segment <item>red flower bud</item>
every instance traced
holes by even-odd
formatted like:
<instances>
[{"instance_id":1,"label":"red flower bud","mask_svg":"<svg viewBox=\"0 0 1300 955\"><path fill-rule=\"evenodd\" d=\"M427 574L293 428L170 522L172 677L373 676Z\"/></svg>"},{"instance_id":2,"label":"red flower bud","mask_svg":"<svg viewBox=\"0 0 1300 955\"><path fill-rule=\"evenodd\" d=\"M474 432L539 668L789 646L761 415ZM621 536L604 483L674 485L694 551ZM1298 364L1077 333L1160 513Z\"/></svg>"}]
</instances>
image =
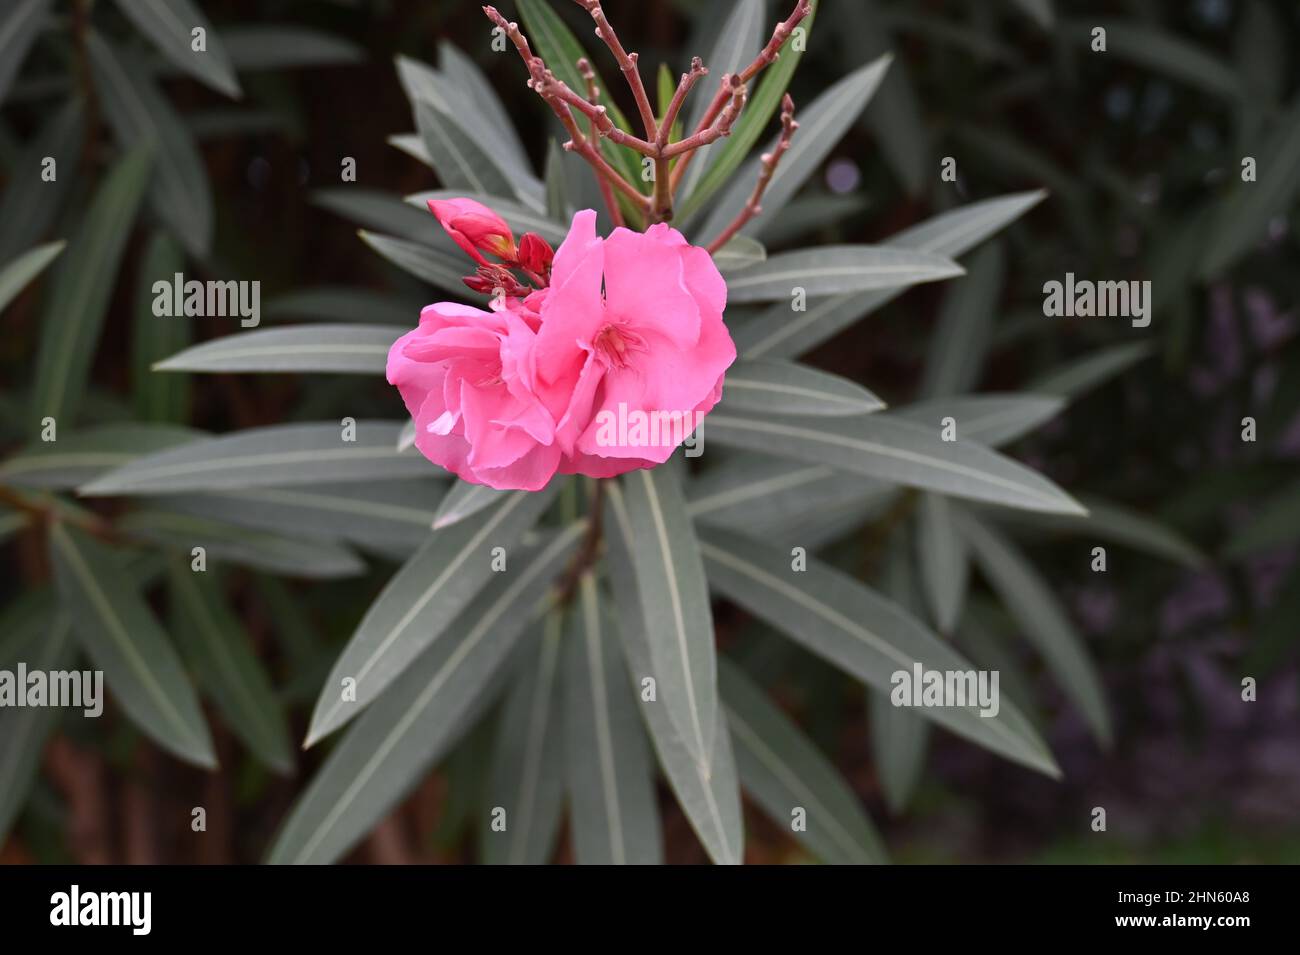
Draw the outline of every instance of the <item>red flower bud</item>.
<instances>
[{"instance_id":1,"label":"red flower bud","mask_svg":"<svg viewBox=\"0 0 1300 955\"><path fill-rule=\"evenodd\" d=\"M546 275L549 271L554 255L553 249L545 240L535 233L530 232L523 235L519 245L518 263L522 268L540 275Z\"/></svg>"},{"instance_id":2,"label":"red flower bud","mask_svg":"<svg viewBox=\"0 0 1300 955\"><path fill-rule=\"evenodd\" d=\"M482 204L466 197L447 200L428 200L428 207L456 244L482 266L490 264L479 251L486 251L508 262L513 262L517 254L513 235L507 223L498 215Z\"/></svg>"}]
</instances>

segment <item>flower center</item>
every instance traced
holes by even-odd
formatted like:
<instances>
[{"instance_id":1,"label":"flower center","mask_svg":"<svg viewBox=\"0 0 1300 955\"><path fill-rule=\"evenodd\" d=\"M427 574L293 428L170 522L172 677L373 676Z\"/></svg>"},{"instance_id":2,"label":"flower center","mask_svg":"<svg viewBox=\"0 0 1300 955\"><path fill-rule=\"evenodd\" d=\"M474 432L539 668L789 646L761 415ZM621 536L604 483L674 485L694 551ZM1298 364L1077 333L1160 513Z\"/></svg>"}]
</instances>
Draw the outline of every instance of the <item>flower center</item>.
<instances>
[{"instance_id":1,"label":"flower center","mask_svg":"<svg viewBox=\"0 0 1300 955\"><path fill-rule=\"evenodd\" d=\"M646 351L645 341L637 334L626 327L608 323L598 332L593 341L593 346L605 359L608 365L622 369L628 366L631 353Z\"/></svg>"}]
</instances>

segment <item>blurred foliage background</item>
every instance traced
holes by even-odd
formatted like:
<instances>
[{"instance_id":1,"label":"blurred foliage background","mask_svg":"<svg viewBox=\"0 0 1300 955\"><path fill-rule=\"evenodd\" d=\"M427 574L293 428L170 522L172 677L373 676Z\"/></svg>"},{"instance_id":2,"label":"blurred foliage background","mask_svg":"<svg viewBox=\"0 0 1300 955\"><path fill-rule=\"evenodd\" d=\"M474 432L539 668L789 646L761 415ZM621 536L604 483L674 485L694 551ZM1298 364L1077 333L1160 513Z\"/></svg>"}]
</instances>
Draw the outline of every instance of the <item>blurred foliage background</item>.
<instances>
[{"instance_id":1,"label":"blurred foliage background","mask_svg":"<svg viewBox=\"0 0 1300 955\"><path fill-rule=\"evenodd\" d=\"M965 390L1058 394L1069 407L1012 449L1082 500L1104 500L1117 511L1106 540L1022 517L1014 538L1096 660L1109 706L1112 742L1103 748L1033 647L1034 608L1004 608L996 577L977 569L954 640L977 660L993 661L1026 698L1066 777L1055 783L942 733L898 747L856 684L725 604L716 611L719 642L761 682L851 782L897 861L1300 861L1300 695L1295 656L1300 604L1300 349L1296 341L1297 186L1300 182L1300 8L1283 0L1056 2L1049 0L826 0L790 90L802 104L887 50L895 56L886 80L813 179L759 234L772 252L795 245L878 241L950 207L1010 192L1043 187L1049 196L969 259L962 280L914 289L805 355L805 361L864 383L893 405L925 398L938 337L963 328ZM123 3L8 0L0 23L31 17L0 41L0 268L31 248L90 229L104 182L136 176L144 212L117 230L110 209L98 229L121 253L105 275L78 277L77 291L104 299L97 347L89 351L79 424L163 423L217 433L281 422L402 417L401 400L383 381L345 376L157 375L147 367L191 343L234 332L231 318L158 323L139 279L173 262L190 277L261 280L264 328L291 317L414 324L428 289L363 246L335 197L343 157L356 159L357 188L394 198L438 186L429 169L387 140L413 125L393 57L440 62L440 43L453 43L486 73L541 170L552 129L513 52L495 54L477 3L343 0L203 0L202 9L229 62L201 77L167 63ZM3 861L256 861L321 756L291 752L294 773L276 775L212 716L219 773L184 765L142 739L112 704L102 721L50 717L43 748L0 738ZM242 567L222 581L231 625L246 633L298 740L327 669L393 566L380 554L364 573L313 581ZM349 858L360 862L475 859L474 790L484 759L479 728ZM3 309L1 435L7 456L35 439L27 395L42 384L36 356L56 312L76 306L58 280L77 264L57 260ZM2 465L0 659L15 659L31 636L22 621L52 576L42 528L27 515L53 505ZM606 9L649 67L665 61L675 74L712 47L731 4L607 0ZM837 516L833 560L924 608L919 531L889 514ZM1068 272L1090 279L1151 279L1156 310L1148 329L1115 319L1045 319L1042 284ZM806 850L747 804L748 862L802 862ZM191 141L193 165L131 169L121 158L154 134ZM682 814L663 797L668 860L705 860ZM118 81L143 86L144 115L116 103ZM149 591L157 612L183 632L186 623L158 587ZM160 550L129 568L144 581L162 581ZM58 159L58 185L35 182L34 156ZM207 807L207 838L190 838L190 806ZM554 4L580 37L590 32L574 4ZM415 215L382 231L437 229ZM1089 829L1094 806L1107 807L1108 832ZM1105 574L1089 569L1098 542L1109 551ZM1240 181L1245 156L1259 161L1259 181ZM1242 704L1242 678L1257 679L1257 701ZM1090 49L1097 25L1107 28L1107 52ZM956 159L957 182L940 179L943 158ZM74 505L111 517L117 503ZM1256 420L1255 441L1242 441L1244 417Z\"/></svg>"}]
</instances>

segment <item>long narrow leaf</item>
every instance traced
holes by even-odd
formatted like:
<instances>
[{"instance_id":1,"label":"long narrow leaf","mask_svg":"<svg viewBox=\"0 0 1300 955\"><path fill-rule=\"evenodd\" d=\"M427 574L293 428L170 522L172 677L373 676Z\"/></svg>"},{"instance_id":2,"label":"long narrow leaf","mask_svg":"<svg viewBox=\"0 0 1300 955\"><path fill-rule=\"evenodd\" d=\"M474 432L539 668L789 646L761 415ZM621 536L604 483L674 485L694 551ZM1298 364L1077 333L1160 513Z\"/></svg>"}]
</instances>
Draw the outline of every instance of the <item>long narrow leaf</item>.
<instances>
[{"instance_id":1,"label":"long narrow leaf","mask_svg":"<svg viewBox=\"0 0 1300 955\"><path fill-rule=\"evenodd\" d=\"M213 744L191 684L174 649L121 566L121 556L78 529L56 522L50 526L49 545L59 592L79 641L103 673L119 704L135 724L163 747L182 759L211 770L217 766Z\"/></svg>"}]
</instances>

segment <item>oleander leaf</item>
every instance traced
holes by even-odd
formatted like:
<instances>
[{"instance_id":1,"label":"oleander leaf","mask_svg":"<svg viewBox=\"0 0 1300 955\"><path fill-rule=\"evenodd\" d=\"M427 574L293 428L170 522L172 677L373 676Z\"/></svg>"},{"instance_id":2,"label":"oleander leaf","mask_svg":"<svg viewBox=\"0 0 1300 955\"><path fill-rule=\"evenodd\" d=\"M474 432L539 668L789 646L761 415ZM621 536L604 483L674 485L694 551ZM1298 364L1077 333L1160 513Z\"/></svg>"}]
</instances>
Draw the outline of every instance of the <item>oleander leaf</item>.
<instances>
[{"instance_id":1,"label":"oleander leaf","mask_svg":"<svg viewBox=\"0 0 1300 955\"><path fill-rule=\"evenodd\" d=\"M547 592L586 532L585 523L576 522L535 547L521 547L508 571L498 576L457 619L451 629L419 655L345 734L293 808L268 854L269 863L320 864L336 861L361 838L416 784L427 769L473 721L480 697L546 599Z\"/></svg>"},{"instance_id":2,"label":"oleander leaf","mask_svg":"<svg viewBox=\"0 0 1300 955\"><path fill-rule=\"evenodd\" d=\"M578 864L660 864L664 853L648 745L614 622L591 572L581 576L566 639L563 680L565 720L564 757L570 813L569 820L575 854Z\"/></svg>"},{"instance_id":3,"label":"oleander leaf","mask_svg":"<svg viewBox=\"0 0 1300 955\"><path fill-rule=\"evenodd\" d=\"M230 607L220 586L209 573L195 574L183 562L170 566L169 593L178 641L200 685L211 695L230 727L260 761L272 770L287 775L293 771L294 761L286 719L270 682L238 617Z\"/></svg>"},{"instance_id":4,"label":"oleander leaf","mask_svg":"<svg viewBox=\"0 0 1300 955\"><path fill-rule=\"evenodd\" d=\"M211 192L205 167L190 133L168 102L139 64L125 59L103 38L92 31L88 39L91 62L101 102L120 148L133 150L142 144L151 145L155 162L149 190L150 203L158 217L169 227L191 255L205 259L210 248L214 218Z\"/></svg>"},{"instance_id":5,"label":"oleander leaf","mask_svg":"<svg viewBox=\"0 0 1300 955\"><path fill-rule=\"evenodd\" d=\"M963 274L963 269L945 256L903 248L863 245L833 245L775 255L760 264L731 273L727 281L729 303L737 303L790 299L795 289L801 287L809 297L865 292L884 289L896 289L925 282L938 281Z\"/></svg>"},{"instance_id":6,"label":"oleander leaf","mask_svg":"<svg viewBox=\"0 0 1300 955\"><path fill-rule=\"evenodd\" d=\"M703 766L674 724L658 695L653 703L636 697L661 767L693 830L715 864L742 864L744 836L739 783L725 712L717 711L712 750ZM610 540L607 559L615 605L620 608L618 630L628 663L634 693L639 692L645 678L659 675L650 654L650 639L646 631L633 555L633 531L626 500L618 482L610 482L606 487L608 498L606 514Z\"/></svg>"},{"instance_id":7,"label":"oleander leaf","mask_svg":"<svg viewBox=\"0 0 1300 955\"><path fill-rule=\"evenodd\" d=\"M493 750L491 770L483 797L492 811L482 814L478 833L483 861L489 864L545 864L551 859L558 835L564 793L563 708L561 693L561 662L563 655L563 612L555 609L548 614L533 647L521 647L521 659L506 692ZM504 810L505 830L493 828L498 809Z\"/></svg>"},{"instance_id":8,"label":"oleander leaf","mask_svg":"<svg viewBox=\"0 0 1300 955\"><path fill-rule=\"evenodd\" d=\"M955 514L959 531L967 542L973 557L1012 615L1019 621L1023 635L1038 651L1065 693L1082 714L1100 744L1108 748L1112 738L1111 723L1100 678L1083 642L1057 598L1026 557L1000 533L967 511Z\"/></svg>"},{"instance_id":9,"label":"oleander leaf","mask_svg":"<svg viewBox=\"0 0 1300 955\"><path fill-rule=\"evenodd\" d=\"M67 243L63 239L32 248L0 268L0 312L62 252Z\"/></svg>"},{"instance_id":10,"label":"oleander leaf","mask_svg":"<svg viewBox=\"0 0 1300 955\"><path fill-rule=\"evenodd\" d=\"M49 545L58 591L79 642L105 676L105 680L128 718L162 747L185 761L207 769L216 769L217 763L213 744L196 695L173 647L122 565L121 555L81 530L56 521L49 526Z\"/></svg>"},{"instance_id":11,"label":"oleander leaf","mask_svg":"<svg viewBox=\"0 0 1300 955\"><path fill-rule=\"evenodd\" d=\"M794 807L805 809L805 828L794 830L794 836L822 861L831 864L880 864L888 861L883 844L853 791L830 761L789 717L782 713L735 663L719 658L720 690L735 749L735 759L743 787L778 827L790 826Z\"/></svg>"},{"instance_id":12,"label":"oleander leaf","mask_svg":"<svg viewBox=\"0 0 1300 955\"><path fill-rule=\"evenodd\" d=\"M409 329L400 326L328 323L299 325L229 334L191 347L155 363L156 372L333 373L383 375L391 345Z\"/></svg>"},{"instance_id":13,"label":"oleander leaf","mask_svg":"<svg viewBox=\"0 0 1300 955\"><path fill-rule=\"evenodd\" d=\"M57 489L71 489L141 456L202 438L202 432L173 425L125 423L98 426L63 433L56 442L35 442L0 463L0 484Z\"/></svg>"},{"instance_id":14,"label":"oleander leaf","mask_svg":"<svg viewBox=\"0 0 1300 955\"><path fill-rule=\"evenodd\" d=\"M792 571L789 553L746 537L710 528L702 532L701 546L711 587L783 632L802 645L877 690L890 693L894 672L911 673L918 663L927 671L968 671L973 669L961 656L893 602L887 601L853 578L810 557L804 571ZM1056 778L1061 773L1046 746L1013 703L1003 698L995 715L983 716L977 704L964 706L918 707L916 713L1008 759Z\"/></svg>"},{"instance_id":15,"label":"oleander leaf","mask_svg":"<svg viewBox=\"0 0 1300 955\"><path fill-rule=\"evenodd\" d=\"M877 414L845 418L821 418L715 412L707 418L709 441L805 462L813 461L886 481L1026 510L1078 514L1084 513L1081 505L1049 480L1014 461L970 440L942 441L938 427L927 428L891 415Z\"/></svg>"},{"instance_id":16,"label":"oleander leaf","mask_svg":"<svg viewBox=\"0 0 1300 955\"><path fill-rule=\"evenodd\" d=\"M384 692L425 648L434 643L493 577L494 548L507 548L506 567L511 561L508 551L535 523L555 495L555 486L543 492L514 491L489 509L433 534L417 553L406 562L371 605L334 666L317 701L305 745L309 747L347 722ZM350 682L348 700L343 692L345 680Z\"/></svg>"},{"instance_id":17,"label":"oleander leaf","mask_svg":"<svg viewBox=\"0 0 1300 955\"><path fill-rule=\"evenodd\" d=\"M150 162L148 152L134 151L115 163L86 211L80 227L53 274L52 291L46 301L32 405L32 421L37 431L47 415L66 427L75 420L84 392L92 358L102 329L123 251L149 178Z\"/></svg>"},{"instance_id":18,"label":"oleander leaf","mask_svg":"<svg viewBox=\"0 0 1300 955\"><path fill-rule=\"evenodd\" d=\"M116 6L154 45L166 59L215 91L235 99L241 98L242 92L233 65L220 38L202 12L191 0L117 0ZM202 28L205 38L205 48L199 51L193 48L192 31Z\"/></svg>"},{"instance_id":19,"label":"oleander leaf","mask_svg":"<svg viewBox=\"0 0 1300 955\"><path fill-rule=\"evenodd\" d=\"M836 375L791 362L759 359L737 361L726 373L720 409L756 413L770 412L793 415L840 416L865 414L885 408L884 402L857 383Z\"/></svg>"},{"instance_id":20,"label":"oleander leaf","mask_svg":"<svg viewBox=\"0 0 1300 955\"><path fill-rule=\"evenodd\" d=\"M330 423L278 425L248 429L218 437L199 439L179 447L140 457L78 489L84 496L133 495L190 491L210 491L438 476L444 474L413 449L398 453L396 446L402 424L387 421L363 420L355 422L354 440L344 440L345 426Z\"/></svg>"}]
</instances>

